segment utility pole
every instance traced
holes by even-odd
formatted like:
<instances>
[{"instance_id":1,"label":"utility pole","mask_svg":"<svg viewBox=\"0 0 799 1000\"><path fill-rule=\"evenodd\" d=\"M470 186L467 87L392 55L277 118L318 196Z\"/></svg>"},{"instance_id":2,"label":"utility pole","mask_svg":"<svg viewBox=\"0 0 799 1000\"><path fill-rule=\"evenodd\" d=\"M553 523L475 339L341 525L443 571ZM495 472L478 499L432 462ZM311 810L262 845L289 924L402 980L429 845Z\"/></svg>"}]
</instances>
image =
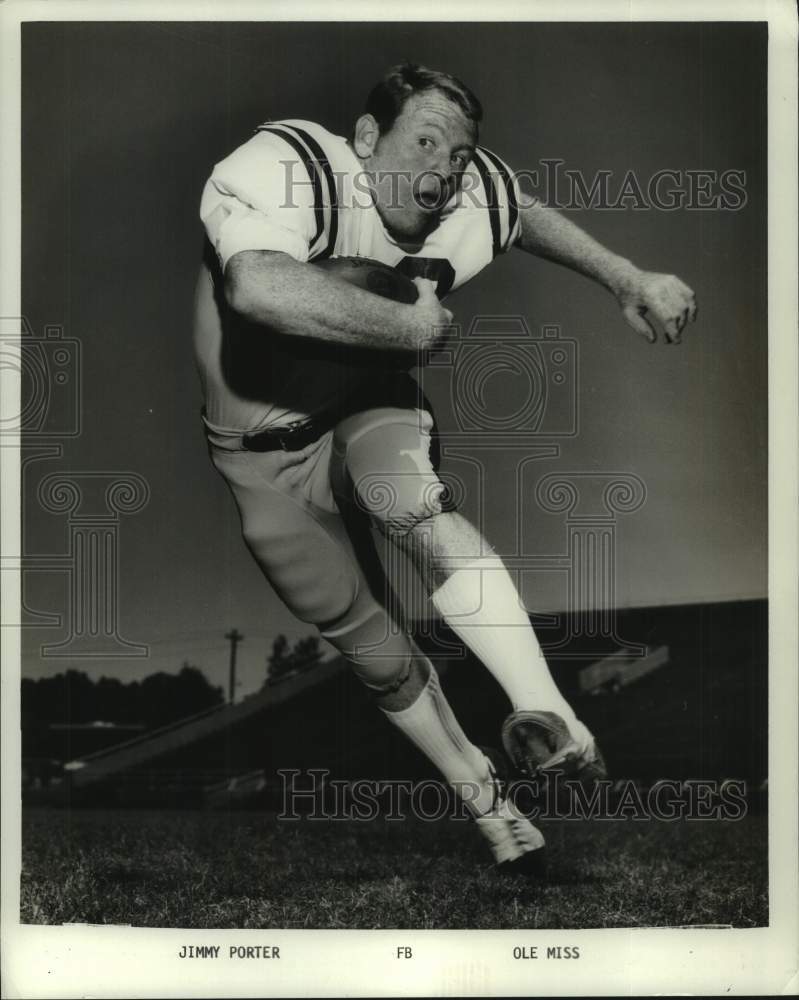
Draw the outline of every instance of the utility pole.
<instances>
[{"instance_id":1,"label":"utility pole","mask_svg":"<svg viewBox=\"0 0 799 1000\"><path fill-rule=\"evenodd\" d=\"M236 670L236 660L237 644L243 640L244 636L240 634L236 628L229 632L224 637L231 642L230 654L229 691L229 703L232 704L234 700L236 682L235 678Z\"/></svg>"}]
</instances>

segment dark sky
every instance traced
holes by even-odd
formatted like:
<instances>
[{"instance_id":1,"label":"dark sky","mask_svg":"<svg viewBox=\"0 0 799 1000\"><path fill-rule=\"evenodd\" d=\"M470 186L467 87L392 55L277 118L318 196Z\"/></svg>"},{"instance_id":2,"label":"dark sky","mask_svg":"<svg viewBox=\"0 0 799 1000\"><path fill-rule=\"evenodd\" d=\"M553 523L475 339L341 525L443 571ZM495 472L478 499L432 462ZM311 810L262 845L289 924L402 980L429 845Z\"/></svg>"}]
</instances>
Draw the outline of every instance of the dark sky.
<instances>
[{"instance_id":1,"label":"dark sky","mask_svg":"<svg viewBox=\"0 0 799 1000\"><path fill-rule=\"evenodd\" d=\"M197 213L200 192L211 167L266 118L301 117L346 134L366 93L386 67L407 57L454 72L480 95L487 115L481 139L518 169L556 158L588 177L609 169L616 189L629 168L645 181L659 170L744 170L748 201L740 211L592 210L573 217L600 240L650 270L675 271L698 292L701 319L680 347L648 347L623 325L611 296L576 275L516 252L500 260L448 302L464 326L479 315L524 316L533 330L554 323L575 343L580 433L561 440L559 457L536 462L521 490L528 497L538 477L552 471L632 472L646 484L646 504L618 524L617 601L626 606L764 596L766 583L765 27L754 24L190 24L33 23L23 27L23 310L37 336L51 323L81 345L81 434L63 441L63 456L28 465L25 496L27 553L59 554L67 548L67 519L41 510L36 486L50 472L135 472L149 483L148 507L119 522L119 614L123 636L150 648L146 659L52 659L41 657L40 644L62 640L63 630L28 629L23 672L34 677L73 667L129 679L194 661L218 684L226 679L226 630L235 625L247 636L240 649L242 692L260 685L268 645L274 633L307 634L277 603L241 544L233 501L207 459L199 418L200 394L191 356L191 304L202 235ZM563 516L517 514L514 478L520 451L500 447L451 457L449 468L468 479L479 459L489 502L481 507L475 485L463 504L502 552L513 544L517 520L525 552L561 553L566 543ZM563 575L531 571L521 582L527 605L536 610L565 608ZM42 611L63 612L66 582L62 574L29 575L28 604ZM442 419L446 419L449 389L440 371L425 382ZM510 374L489 388L500 409L519 388Z\"/></svg>"}]
</instances>

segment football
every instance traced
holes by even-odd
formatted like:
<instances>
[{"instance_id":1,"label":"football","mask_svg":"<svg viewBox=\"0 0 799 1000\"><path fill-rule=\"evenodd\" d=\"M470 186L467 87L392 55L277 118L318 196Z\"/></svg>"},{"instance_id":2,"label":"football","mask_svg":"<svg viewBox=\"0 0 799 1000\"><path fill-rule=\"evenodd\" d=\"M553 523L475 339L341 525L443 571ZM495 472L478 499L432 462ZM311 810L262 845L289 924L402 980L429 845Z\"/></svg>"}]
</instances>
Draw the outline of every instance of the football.
<instances>
[{"instance_id":1,"label":"football","mask_svg":"<svg viewBox=\"0 0 799 1000\"><path fill-rule=\"evenodd\" d=\"M418 288L411 279L402 274L394 268L368 257L329 257L314 264L333 276L379 296L401 303L412 304L418 298Z\"/></svg>"}]
</instances>

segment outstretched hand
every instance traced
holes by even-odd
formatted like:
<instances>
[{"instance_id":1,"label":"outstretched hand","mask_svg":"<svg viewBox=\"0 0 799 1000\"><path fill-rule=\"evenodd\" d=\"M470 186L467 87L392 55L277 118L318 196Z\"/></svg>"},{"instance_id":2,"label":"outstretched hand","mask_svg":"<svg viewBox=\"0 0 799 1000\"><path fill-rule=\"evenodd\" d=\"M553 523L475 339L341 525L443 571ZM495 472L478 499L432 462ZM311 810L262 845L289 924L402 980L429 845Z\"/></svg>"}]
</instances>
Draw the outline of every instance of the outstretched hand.
<instances>
[{"instance_id":1,"label":"outstretched hand","mask_svg":"<svg viewBox=\"0 0 799 1000\"><path fill-rule=\"evenodd\" d=\"M662 329L666 342L680 344L682 332L687 323L695 320L698 313L694 291L676 276L643 271L638 271L634 277L617 296L624 317L629 326L647 339L650 344L658 340L657 328Z\"/></svg>"}]
</instances>

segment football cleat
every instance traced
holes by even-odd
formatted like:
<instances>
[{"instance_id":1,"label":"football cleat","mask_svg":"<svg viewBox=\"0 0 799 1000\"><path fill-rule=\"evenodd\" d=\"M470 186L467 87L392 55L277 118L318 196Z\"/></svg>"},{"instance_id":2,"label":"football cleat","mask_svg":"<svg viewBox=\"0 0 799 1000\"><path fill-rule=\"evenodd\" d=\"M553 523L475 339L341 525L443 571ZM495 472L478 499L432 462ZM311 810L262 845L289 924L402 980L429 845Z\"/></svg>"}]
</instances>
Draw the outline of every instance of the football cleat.
<instances>
[{"instance_id":1,"label":"football cleat","mask_svg":"<svg viewBox=\"0 0 799 1000\"><path fill-rule=\"evenodd\" d=\"M487 841L499 869L503 872L542 875L545 842L542 834L528 819L517 812L507 800L502 799L491 811L476 819L478 828Z\"/></svg>"},{"instance_id":2,"label":"football cleat","mask_svg":"<svg viewBox=\"0 0 799 1000\"><path fill-rule=\"evenodd\" d=\"M502 728L502 741L506 754L515 767L525 778L534 779L549 771L561 771L565 778L576 779L585 784L590 784L607 776L607 770L603 757L591 735L582 723L578 723L579 731L576 739L571 733L564 720L557 714L547 711L515 711L507 717Z\"/></svg>"}]
</instances>

